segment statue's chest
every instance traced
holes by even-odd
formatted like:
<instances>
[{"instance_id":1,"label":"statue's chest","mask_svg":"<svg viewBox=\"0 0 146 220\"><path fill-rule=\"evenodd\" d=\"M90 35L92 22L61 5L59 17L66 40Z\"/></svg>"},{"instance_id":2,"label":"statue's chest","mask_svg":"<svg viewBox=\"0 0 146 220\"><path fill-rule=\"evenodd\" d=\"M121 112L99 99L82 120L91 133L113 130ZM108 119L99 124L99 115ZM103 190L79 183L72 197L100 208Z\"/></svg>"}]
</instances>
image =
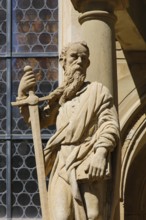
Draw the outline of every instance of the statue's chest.
<instances>
[{"instance_id":1,"label":"statue's chest","mask_svg":"<svg viewBox=\"0 0 146 220\"><path fill-rule=\"evenodd\" d=\"M69 121L74 114L77 114L77 112L80 107L80 97L76 97L74 98L70 101L68 101L60 108L59 113L57 119L57 126L59 129L60 125L61 125Z\"/></svg>"},{"instance_id":2,"label":"statue's chest","mask_svg":"<svg viewBox=\"0 0 146 220\"><path fill-rule=\"evenodd\" d=\"M76 97L70 101L66 102L64 106L64 109L68 116L69 117L71 117L73 113L74 114L77 108L78 110L80 102L80 97Z\"/></svg>"}]
</instances>

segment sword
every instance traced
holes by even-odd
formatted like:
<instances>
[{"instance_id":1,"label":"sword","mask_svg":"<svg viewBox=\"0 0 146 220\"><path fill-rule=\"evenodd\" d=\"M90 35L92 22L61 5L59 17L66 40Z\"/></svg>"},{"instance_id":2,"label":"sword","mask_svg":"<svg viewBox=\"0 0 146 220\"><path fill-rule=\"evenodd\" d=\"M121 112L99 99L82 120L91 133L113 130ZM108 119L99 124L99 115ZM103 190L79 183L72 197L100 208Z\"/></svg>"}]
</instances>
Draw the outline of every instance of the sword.
<instances>
[{"instance_id":1,"label":"sword","mask_svg":"<svg viewBox=\"0 0 146 220\"><path fill-rule=\"evenodd\" d=\"M30 115L32 132L34 147L36 163L37 173L39 190L41 207L43 220L48 220L49 216L49 213L48 208L49 210L48 203L47 191L46 182L45 169L44 162L44 158L42 146L41 136L40 129L39 112L38 107L38 103L41 101L47 100L48 98L48 96L40 98L38 98L35 94L33 90L29 91L29 97L24 100L20 100L15 102L11 102L12 106L17 106L28 105L29 109L29 113ZM33 71L32 70L31 66L26 66L24 69L25 72L29 71Z\"/></svg>"}]
</instances>

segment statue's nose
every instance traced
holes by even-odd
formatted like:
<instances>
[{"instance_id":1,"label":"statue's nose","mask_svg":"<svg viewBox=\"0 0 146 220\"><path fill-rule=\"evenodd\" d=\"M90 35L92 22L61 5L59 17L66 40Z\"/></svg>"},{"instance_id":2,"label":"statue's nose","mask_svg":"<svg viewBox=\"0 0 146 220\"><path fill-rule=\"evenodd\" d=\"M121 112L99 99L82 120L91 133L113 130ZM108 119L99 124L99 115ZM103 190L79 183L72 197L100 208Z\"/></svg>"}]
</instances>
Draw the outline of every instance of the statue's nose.
<instances>
[{"instance_id":1,"label":"statue's nose","mask_svg":"<svg viewBox=\"0 0 146 220\"><path fill-rule=\"evenodd\" d=\"M81 63L82 61L81 57L79 55L77 62L77 63Z\"/></svg>"}]
</instances>

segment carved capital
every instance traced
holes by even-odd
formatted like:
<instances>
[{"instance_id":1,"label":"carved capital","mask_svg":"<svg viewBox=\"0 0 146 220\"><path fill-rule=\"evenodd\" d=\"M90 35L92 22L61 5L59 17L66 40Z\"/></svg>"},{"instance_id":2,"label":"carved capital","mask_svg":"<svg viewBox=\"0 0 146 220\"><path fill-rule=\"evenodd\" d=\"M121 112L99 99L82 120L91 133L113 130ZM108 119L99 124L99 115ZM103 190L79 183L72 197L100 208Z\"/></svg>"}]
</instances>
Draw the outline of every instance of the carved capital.
<instances>
[{"instance_id":1,"label":"carved capital","mask_svg":"<svg viewBox=\"0 0 146 220\"><path fill-rule=\"evenodd\" d=\"M108 24L109 24L111 28L113 24L114 25L116 21L116 16L113 14L103 11L97 10L99 11L89 11L82 14L81 15L80 17L79 15L79 20L80 24L82 24L87 21L92 20L99 20L103 21Z\"/></svg>"},{"instance_id":2,"label":"carved capital","mask_svg":"<svg viewBox=\"0 0 146 220\"><path fill-rule=\"evenodd\" d=\"M116 9L122 9L126 8L128 4L128 0L71 0L72 3L74 7L78 12L82 13L93 10L105 10L110 11L113 9L111 8Z\"/></svg>"}]
</instances>

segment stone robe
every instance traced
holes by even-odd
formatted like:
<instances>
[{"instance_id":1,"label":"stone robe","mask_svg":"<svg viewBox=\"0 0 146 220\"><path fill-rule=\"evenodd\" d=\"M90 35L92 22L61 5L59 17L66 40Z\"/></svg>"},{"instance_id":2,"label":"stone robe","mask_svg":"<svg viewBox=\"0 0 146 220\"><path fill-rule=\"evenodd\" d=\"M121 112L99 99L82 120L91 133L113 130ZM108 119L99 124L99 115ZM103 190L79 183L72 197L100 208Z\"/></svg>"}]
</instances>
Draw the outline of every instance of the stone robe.
<instances>
[{"instance_id":1,"label":"stone robe","mask_svg":"<svg viewBox=\"0 0 146 220\"><path fill-rule=\"evenodd\" d=\"M46 175L51 171L50 179L49 184L49 194L50 202L53 197L53 185L56 178L62 178L62 181L66 181L71 187L71 193L73 198L74 204L75 219L78 220L80 219L85 220L86 216L84 208L78 185L78 183L83 182L89 181L88 176L85 172L85 165L88 165L92 159L92 155L95 153L97 148L102 147L107 148L108 152L107 163L107 168L105 173L104 180L105 180L111 176L110 161L110 155L113 150L117 146L119 137L119 127L116 110L113 104L113 100L107 88L99 83L96 82L87 84L81 91L80 90L72 100L66 102L59 110L56 123L57 127L57 131L53 136L48 142L44 150L46 170ZM51 201L49 205L51 206Z\"/></svg>"}]
</instances>

